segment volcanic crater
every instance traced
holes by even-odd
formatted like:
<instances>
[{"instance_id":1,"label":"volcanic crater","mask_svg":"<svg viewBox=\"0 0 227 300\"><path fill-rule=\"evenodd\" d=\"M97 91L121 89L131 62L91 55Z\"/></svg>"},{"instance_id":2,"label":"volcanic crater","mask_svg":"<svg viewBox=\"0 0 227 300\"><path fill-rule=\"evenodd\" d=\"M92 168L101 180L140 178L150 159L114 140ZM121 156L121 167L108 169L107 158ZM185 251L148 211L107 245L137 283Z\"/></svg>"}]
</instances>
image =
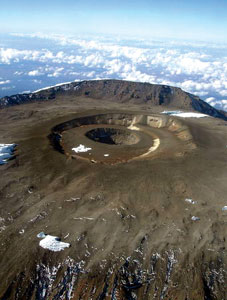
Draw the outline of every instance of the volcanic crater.
<instances>
[{"instance_id":1,"label":"volcanic crater","mask_svg":"<svg viewBox=\"0 0 227 300\"><path fill-rule=\"evenodd\" d=\"M196 147L189 129L186 125L183 125L181 121L175 120L169 116L142 114L112 112L95 115L88 115L83 117L79 117L57 125L53 128L49 137L55 149L71 157L80 158L94 163L99 162L112 164L139 159L151 158L161 154L164 155L182 155L187 151ZM89 149L80 153L75 153L73 149L81 144Z\"/></svg>"},{"instance_id":2,"label":"volcanic crater","mask_svg":"<svg viewBox=\"0 0 227 300\"><path fill-rule=\"evenodd\" d=\"M226 244L226 188L227 172L226 143L227 129L225 115L211 107L198 98L173 87L109 80L75 82L33 93L3 98L0 103L0 143L7 145L17 144L15 157L0 166L0 299L75 300L83 299L110 300L171 300L213 300L226 299L226 265L227 261ZM172 117L171 112L163 114L164 110L190 112L188 118L182 118L182 113ZM198 119L198 112L210 115Z\"/></svg>"}]
</instances>

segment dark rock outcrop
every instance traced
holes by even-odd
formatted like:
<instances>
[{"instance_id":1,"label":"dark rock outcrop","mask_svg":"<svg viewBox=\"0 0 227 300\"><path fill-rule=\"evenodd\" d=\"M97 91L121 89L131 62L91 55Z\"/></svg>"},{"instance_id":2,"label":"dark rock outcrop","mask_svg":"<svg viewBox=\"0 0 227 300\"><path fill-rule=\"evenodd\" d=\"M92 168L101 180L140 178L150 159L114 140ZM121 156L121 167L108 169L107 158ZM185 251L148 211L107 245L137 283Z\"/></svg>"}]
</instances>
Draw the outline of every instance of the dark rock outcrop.
<instances>
[{"instance_id":1,"label":"dark rock outcrop","mask_svg":"<svg viewBox=\"0 0 227 300\"><path fill-rule=\"evenodd\" d=\"M37 101L46 101L53 100L62 95L68 95L74 97L82 96L97 99L103 99L121 103L148 104L154 106L161 106L166 107L170 106L178 109L191 110L197 111L215 117L227 120L226 114L216 109L196 96L186 92L176 87L146 83L133 82L117 80L94 80L90 81L74 82L44 89L33 93L23 94L18 94L11 96L7 96L0 99L0 108L8 107L13 105L17 105Z\"/></svg>"}]
</instances>

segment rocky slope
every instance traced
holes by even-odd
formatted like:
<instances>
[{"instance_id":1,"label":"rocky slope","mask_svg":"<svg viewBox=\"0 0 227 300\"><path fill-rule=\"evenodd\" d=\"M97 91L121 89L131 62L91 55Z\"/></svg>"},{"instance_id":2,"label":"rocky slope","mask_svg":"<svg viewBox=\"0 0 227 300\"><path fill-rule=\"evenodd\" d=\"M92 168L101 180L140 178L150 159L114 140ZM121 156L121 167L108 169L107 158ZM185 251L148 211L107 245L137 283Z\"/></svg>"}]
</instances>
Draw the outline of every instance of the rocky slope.
<instances>
[{"instance_id":1,"label":"rocky slope","mask_svg":"<svg viewBox=\"0 0 227 300\"><path fill-rule=\"evenodd\" d=\"M122 103L128 102L126 103L147 104L153 106L163 106L164 108L170 106L177 109L192 110L198 111L209 115L227 120L226 114L214 108L196 96L185 92L179 88L164 85L160 85L145 83L131 82L116 80L94 80L90 81L74 82L48 88L29 94L19 94L11 96L7 96L0 99L0 108L7 107L24 103L28 103L34 101L44 101L53 100L64 95L68 95L72 97L84 96L96 99L102 99Z\"/></svg>"},{"instance_id":2,"label":"rocky slope","mask_svg":"<svg viewBox=\"0 0 227 300\"><path fill-rule=\"evenodd\" d=\"M15 157L0 167L0 300L70 300L226 300L227 265L226 222L227 211L226 194L227 167L226 146L227 127L225 120L210 117L196 118L182 118L159 113L166 107L171 110L178 105L193 110L189 103L192 96L174 88L174 93L181 95L177 102L169 96L170 103L159 105L160 93L164 87L154 86L159 92L153 95L147 103L158 105L145 105L144 98L128 97L139 88L137 84L114 81L94 81L69 84L35 93L45 100L54 92L53 101L24 101L31 103L26 105L12 105L0 110L0 143L16 145ZM102 131L97 128L111 128L110 132L119 132L119 143L104 143L93 140L104 136ZM84 153L71 153L81 144L91 149ZM143 88L151 93L152 86L147 84L139 84ZM86 135L96 129L96 135L89 139ZM121 94L128 88L128 95ZM93 85L99 86L94 92Z\"/></svg>"}]
</instances>

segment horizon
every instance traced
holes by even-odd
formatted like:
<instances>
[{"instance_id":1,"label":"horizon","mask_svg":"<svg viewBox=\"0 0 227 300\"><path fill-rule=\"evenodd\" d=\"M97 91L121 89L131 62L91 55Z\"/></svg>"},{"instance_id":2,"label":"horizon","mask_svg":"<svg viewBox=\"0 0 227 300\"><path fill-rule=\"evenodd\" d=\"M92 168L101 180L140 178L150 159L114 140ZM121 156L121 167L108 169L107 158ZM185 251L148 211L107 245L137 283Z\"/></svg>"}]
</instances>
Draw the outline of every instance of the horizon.
<instances>
[{"instance_id":1,"label":"horizon","mask_svg":"<svg viewBox=\"0 0 227 300\"><path fill-rule=\"evenodd\" d=\"M0 14L0 97L20 93L33 91L58 84L78 80L86 80L107 78L176 86L181 88L185 91L196 95L218 108L227 110L227 59L226 55L227 45L227 2L222 0L218 2L211 0L205 0L185 2L174 0L170 3L166 0L162 0L158 2L143 0L139 2L134 0L107 2L102 0L96 1L95 5L90 0L80 1L54 1L31 3L27 0L17 1L13 0L9 3L2 3Z\"/></svg>"},{"instance_id":2,"label":"horizon","mask_svg":"<svg viewBox=\"0 0 227 300\"><path fill-rule=\"evenodd\" d=\"M37 3L34 3L27 0L17 1L13 0L9 3L2 3L0 14L1 33L18 32L28 33L40 31L49 34L55 32L63 34L88 34L97 35L101 34L127 36L135 36L138 38L153 38L187 39L196 41L200 40L212 42L225 42L227 39L227 34L225 28L227 28L227 2L223 0L217 2L212 0L188 1L189 2L174 0L170 3L166 0L156 1L143 0L139 2L134 0L127 0L123 2L118 0L113 3L101 0L96 1L95 5L91 0L79 1L54 1L52 0L47 2L42 0Z\"/></svg>"},{"instance_id":3,"label":"horizon","mask_svg":"<svg viewBox=\"0 0 227 300\"><path fill-rule=\"evenodd\" d=\"M87 36L37 33L31 34L15 33L8 35L2 35L0 47L0 97L34 91L66 82L82 80L101 79L117 79L175 86L185 91L198 96L218 109L227 110L227 62L226 53L227 45L202 42L191 42L179 40L163 39L125 39L117 37L92 35Z\"/></svg>"}]
</instances>

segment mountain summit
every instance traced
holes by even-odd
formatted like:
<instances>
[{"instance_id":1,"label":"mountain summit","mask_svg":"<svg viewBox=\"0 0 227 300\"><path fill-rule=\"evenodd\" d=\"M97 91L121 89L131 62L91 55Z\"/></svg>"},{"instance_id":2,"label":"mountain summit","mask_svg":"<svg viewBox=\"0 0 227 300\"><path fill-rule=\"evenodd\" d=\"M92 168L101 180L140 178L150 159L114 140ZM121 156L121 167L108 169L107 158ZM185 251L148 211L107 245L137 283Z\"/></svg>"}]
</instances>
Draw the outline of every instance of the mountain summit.
<instances>
[{"instance_id":1,"label":"mountain summit","mask_svg":"<svg viewBox=\"0 0 227 300\"><path fill-rule=\"evenodd\" d=\"M196 96L186 92L179 88L165 85L159 85L155 84L134 82L117 80L92 80L90 81L86 81L65 83L55 86L42 89L32 93L18 94L11 96L7 96L0 99L0 108L36 101L42 101L53 100L63 96L69 96L75 100L79 96L83 96L95 99L99 99L108 100L113 102L135 104L146 104L150 106L159 106L165 108L171 107L172 108L197 111L215 117L227 120L226 114L216 109Z\"/></svg>"},{"instance_id":2,"label":"mountain summit","mask_svg":"<svg viewBox=\"0 0 227 300\"><path fill-rule=\"evenodd\" d=\"M9 300L27 299L48 300L83 300L87 299L100 300L187 300L213 300L226 299L226 231L227 195L226 182L227 167L226 146L227 126L221 113L198 98L175 87L111 80L99 80L68 83L27 94L6 97L1 100L0 121L0 195L0 299Z\"/></svg>"}]
</instances>

